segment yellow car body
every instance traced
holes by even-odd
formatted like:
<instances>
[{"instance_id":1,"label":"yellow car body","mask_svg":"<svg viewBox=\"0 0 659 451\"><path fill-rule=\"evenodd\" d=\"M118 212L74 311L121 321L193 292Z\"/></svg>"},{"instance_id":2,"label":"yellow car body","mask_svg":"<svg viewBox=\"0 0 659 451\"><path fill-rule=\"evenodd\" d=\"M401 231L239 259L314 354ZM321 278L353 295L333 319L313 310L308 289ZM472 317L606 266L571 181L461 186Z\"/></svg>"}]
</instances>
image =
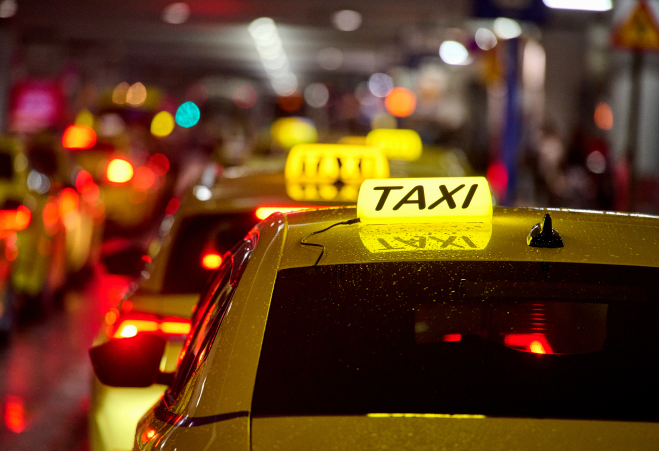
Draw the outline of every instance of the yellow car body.
<instances>
[{"instance_id":1,"label":"yellow car body","mask_svg":"<svg viewBox=\"0 0 659 451\"><path fill-rule=\"evenodd\" d=\"M458 450L523 449L550 450L655 449L659 439L659 426L654 409L643 410L645 399L656 400L658 394L650 373L638 373L644 387L654 387L644 396L617 399L625 408L597 416L585 407L584 413L545 414L535 410L534 398L560 410L561 403L541 395L552 384L534 386L530 379L524 383L535 390L514 395L531 414L513 415L494 402L482 410L474 407L431 408L416 410L388 410L389 399L399 407L414 399L392 389L370 393L369 382L381 389L393 367L364 357L371 367L351 367L352 361L334 353L334 342L341 352L351 352L350 336L369 338L358 334L364 323L331 323L342 332L323 338L323 316L301 302L286 304L286 296L327 307L327 312L353 311L371 299L340 295L362 291L360 283L372 276L379 299L393 296L391 321L398 320L397 303L414 306L415 299L404 296L408 289L433 302L461 302L454 290L459 288L461 296L484 296L492 309L497 308L497 276L502 273L501 290L509 297L535 296L547 305L554 291L569 301L596 298L596 307L611 300L656 311L656 291L644 276L656 274L659 267L659 217L619 213L490 207L491 219L465 223L459 216L428 223L409 221L400 224L364 217L351 207L273 215L258 225L236 251L234 267L220 270L209 292L202 296L198 309L224 301L223 308L196 314L181 365L167 393L139 421L133 450L184 450L361 449L454 449ZM506 340L513 336L501 325L506 342L496 343L499 354L521 359L563 359L562 353L530 342L528 350ZM627 362L650 366L634 347L652 351L658 332L638 311L640 337L650 341L631 341L625 349L642 359ZM537 231L555 237L551 225L534 226L549 212L564 247L531 247ZM516 373L493 359L489 372L466 373L474 385L499 373L515 378ZM294 339L299 329L328 346L321 354L301 353L307 341ZM560 345L577 349L564 354L590 355L594 344L574 339ZM562 331L569 337L606 336L601 314L589 336L571 329ZM469 398L470 389L458 388L455 396L450 387L441 393L456 402ZM304 293L277 290L277 283L285 287L305 287L305 278L319 282ZM437 335L445 339L436 346L472 346L473 341L448 339L452 334ZM567 368L560 384L589 384ZM417 342L426 330L412 317L409 334ZM499 309L496 317L516 330L522 326ZM323 372L325 362L342 377L343 386ZM377 335L383 353L399 343ZM621 371L625 389L638 396L630 377ZM403 210L416 210L420 197L408 197ZM449 315L440 315L430 327L440 332ZM375 303L370 314L386 319L388 313ZM418 268L419 273L385 272L396 267ZM448 288L436 298L424 288ZM485 383L473 386L476 393L490 393ZM232 288L220 281L227 270ZM610 339L630 339L609 330ZM404 314L427 316L421 308ZM328 384L326 396L324 386L313 386L316 379ZM414 384L401 384L397 390L414 389ZM400 202L402 195L394 191L390 196ZM515 319L520 317L514 307L509 307ZM469 204L462 196L456 206ZM360 369L370 376L359 380ZM442 374L459 382L450 371ZM315 315L303 322L304 312ZM350 391L353 383L364 391ZM306 399L306 389L316 397ZM349 277L358 272L363 279ZM603 386L601 397L609 395ZM647 299L635 298L646 292ZM367 405L381 406L372 411Z\"/></svg>"}]
</instances>

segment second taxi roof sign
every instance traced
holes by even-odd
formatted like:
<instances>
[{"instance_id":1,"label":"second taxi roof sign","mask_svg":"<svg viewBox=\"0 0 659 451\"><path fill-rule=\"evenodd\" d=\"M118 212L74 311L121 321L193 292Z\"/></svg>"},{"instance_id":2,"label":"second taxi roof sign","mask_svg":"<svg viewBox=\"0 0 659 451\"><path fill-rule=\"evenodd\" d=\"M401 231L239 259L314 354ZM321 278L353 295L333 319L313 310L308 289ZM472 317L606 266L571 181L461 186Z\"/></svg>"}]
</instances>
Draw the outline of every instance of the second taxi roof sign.
<instances>
[{"instance_id":1,"label":"second taxi roof sign","mask_svg":"<svg viewBox=\"0 0 659 451\"><path fill-rule=\"evenodd\" d=\"M487 180L483 177L450 177L448 178L414 178L365 180L361 186L357 206L357 214L363 224L413 223L454 222L481 222L490 221L492 216L492 198Z\"/></svg>"}]
</instances>

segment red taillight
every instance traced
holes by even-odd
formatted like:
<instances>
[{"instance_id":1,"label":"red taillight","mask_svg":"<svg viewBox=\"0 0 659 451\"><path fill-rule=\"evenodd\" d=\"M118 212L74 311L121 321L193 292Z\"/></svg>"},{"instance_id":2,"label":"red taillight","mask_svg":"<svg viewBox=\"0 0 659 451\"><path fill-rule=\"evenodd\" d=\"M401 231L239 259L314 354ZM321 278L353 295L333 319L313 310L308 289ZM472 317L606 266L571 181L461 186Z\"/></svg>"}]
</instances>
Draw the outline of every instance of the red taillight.
<instances>
[{"instance_id":1,"label":"red taillight","mask_svg":"<svg viewBox=\"0 0 659 451\"><path fill-rule=\"evenodd\" d=\"M135 336L139 333L161 333L167 335L187 335L190 331L190 320L176 317L166 317L164 318L154 315L134 313L127 315L120 319L113 335L114 338L126 338Z\"/></svg>"},{"instance_id":2,"label":"red taillight","mask_svg":"<svg viewBox=\"0 0 659 451\"><path fill-rule=\"evenodd\" d=\"M270 207L259 207L255 212L256 217L260 220L266 219L268 217L272 214L276 212L286 213L294 211L315 208L319 207L307 206L292 206L288 207L282 206L283 207L275 206Z\"/></svg>"},{"instance_id":3,"label":"red taillight","mask_svg":"<svg viewBox=\"0 0 659 451\"><path fill-rule=\"evenodd\" d=\"M136 170L133 179L133 184L137 189L142 190L147 190L153 186L155 182L156 178L154 171L147 167L143 166Z\"/></svg>"},{"instance_id":4,"label":"red taillight","mask_svg":"<svg viewBox=\"0 0 659 451\"><path fill-rule=\"evenodd\" d=\"M203 255L201 264L203 268L210 270L219 268L222 262L222 258L219 254L213 253L210 253Z\"/></svg>"},{"instance_id":5,"label":"red taillight","mask_svg":"<svg viewBox=\"0 0 659 451\"><path fill-rule=\"evenodd\" d=\"M0 210L0 230L5 231L18 231L26 229L30 224L32 215L30 209L22 205L15 210Z\"/></svg>"},{"instance_id":6,"label":"red taillight","mask_svg":"<svg viewBox=\"0 0 659 451\"><path fill-rule=\"evenodd\" d=\"M66 188L61 191L58 202L59 202L59 212L61 217L64 218L69 214L78 210L79 206L79 197L77 192L71 188Z\"/></svg>"},{"instance_id":7,"label":"red taillight","mask_svg":"<svg viewBox=\"0 0 659 451\"><path fill-rule=\"evenodd\" d=\"M65 129L62 139L62 144L65 149L89 149L95 145L97 138L95 131L91 127L82 125L71 125Z\"/></svg>"},{"instance_id":8,"label":"red taillight","mask_svg":"<svg viewBox=\"0 0 659 451\"><path fill-rule=\"evenodd\" d=\"M554 353L545 335L541 334L507 334L504 338L504 344L509 347L518 350L539 354L554 354Z\"/></svg>"},{"instance_id":9,"label":"red taillight","mask_svg":"<svg viewBox=\"0 0 659 451\"><path fill-rule=\"evenodd\" d=\"M134 173L134 169L131 163L124 159L119 158L115 158L109 162L106 172L106 176L108 181L114 183L125 183L129 181L133 178Z\"/></svg>"}]
</instances>

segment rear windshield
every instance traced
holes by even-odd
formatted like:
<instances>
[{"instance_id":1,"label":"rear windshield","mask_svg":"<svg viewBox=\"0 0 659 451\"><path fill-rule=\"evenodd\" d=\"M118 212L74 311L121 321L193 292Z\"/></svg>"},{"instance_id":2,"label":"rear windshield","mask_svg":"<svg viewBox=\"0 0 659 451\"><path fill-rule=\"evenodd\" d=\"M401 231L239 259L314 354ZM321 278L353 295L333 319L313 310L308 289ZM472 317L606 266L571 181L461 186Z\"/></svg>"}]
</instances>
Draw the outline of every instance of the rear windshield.
<instances>
[{"instance_id":1,"label":"rear windshield","mask_svg":"<svg viewBox=\"0 0 659 451\"><path fill-rule=\"evenodd\" d=\"M659 349L658 269L582 264L503 262L400 262L287 269L279 272L268 319L253 402L254 416L298 415L356 415L374 413L468 414L494 416L611 419L658 422L659 372L656 365Z\"/></svg>"},{"instance_id":2,"label":"rear windshield","mask_svg":"<svg viewBox=\"0 0 659 451\"><path fill-rule=\"evenodd\" d=\"M198 293L202 292L210 278L216 271L220 264L217 260L204 263L204 256L212 254L222 256L241 240L258 221L253 211L245 213L206 215L184 218L176 235L169 258L162 291L165 294L179 294Z\"/></svg>"}]
</instances>

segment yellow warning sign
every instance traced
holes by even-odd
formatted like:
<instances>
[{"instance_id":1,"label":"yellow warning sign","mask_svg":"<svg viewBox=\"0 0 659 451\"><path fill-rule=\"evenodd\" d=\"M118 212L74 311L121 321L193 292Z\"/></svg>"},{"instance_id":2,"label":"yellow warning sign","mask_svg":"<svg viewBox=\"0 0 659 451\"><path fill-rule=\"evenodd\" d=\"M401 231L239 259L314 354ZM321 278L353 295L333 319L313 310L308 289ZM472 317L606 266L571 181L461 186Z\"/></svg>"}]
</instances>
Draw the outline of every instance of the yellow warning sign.
<instances>
[{"instance_id":1,"label":"yellow warning sign","mask_svg":"<svg viewBox=\"0 0 659 451\"><path fill-rule=\"evenodd\" d=\"M613 43L617 46L637 50L644 50L659 51L659 27L652 11L646 1L640 0L630 15L618 26L613 35Z\"/></svg>"}]
</instances>

